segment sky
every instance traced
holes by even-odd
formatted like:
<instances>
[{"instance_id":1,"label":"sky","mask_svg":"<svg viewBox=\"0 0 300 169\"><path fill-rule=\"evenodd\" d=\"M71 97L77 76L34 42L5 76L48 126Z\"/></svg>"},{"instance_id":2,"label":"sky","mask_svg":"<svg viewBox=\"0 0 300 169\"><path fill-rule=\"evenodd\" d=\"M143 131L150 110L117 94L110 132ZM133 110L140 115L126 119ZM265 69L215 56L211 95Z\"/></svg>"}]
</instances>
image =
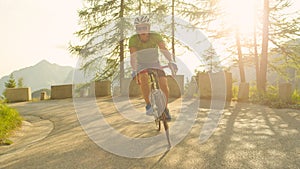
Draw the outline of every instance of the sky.
<instances>
[{"instance_id":1,"label":"sky","mask_svg":"<svg viewBox=\"0 0 300 169\"><path fill-rule=\"evenodd\" d=\"M67 48L70 41L75 38L74 32L79 31L77 10L82 7L82 0L0 0L0 19L1 23L0 32L0 58L1 62L0 69L0 78L22 68L34 65L43 59L47 60L51 63L56 63L60 65L67 65L75 67L77 59L69 53Z\"/></svg>"},{"instance_id":2,"label":"sky","mask_svg":"<svg viewBox=\"0 0 300 169\"><path fill-rule=\"evenodd\" d=\"M66 65L75 67L77 60L76 56L71 56L67 48L70 41L75 38L74 32L78 31L80 27L78 25L78 16L77 12L82 6L82 0L0 0L0 19L1 23L0 30L0 78L22 68L34 65L44 59L52 63L56 63L60 65ZM300 7L300 0L293 0L296 2L294 7ZM233 0L225 0L228 1L235 1Z\"/></svg>"}]
</instances>

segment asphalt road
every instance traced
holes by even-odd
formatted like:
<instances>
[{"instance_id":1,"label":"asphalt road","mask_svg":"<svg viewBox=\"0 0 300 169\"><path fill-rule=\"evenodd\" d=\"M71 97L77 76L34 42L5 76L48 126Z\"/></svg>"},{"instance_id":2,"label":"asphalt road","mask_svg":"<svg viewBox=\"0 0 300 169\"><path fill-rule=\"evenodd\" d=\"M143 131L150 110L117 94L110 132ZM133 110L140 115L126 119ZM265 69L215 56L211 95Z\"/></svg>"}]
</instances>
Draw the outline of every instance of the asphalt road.
<instances>
[{"instance_id":1,"label":"asphalt road","mask_svg":"<svg viewBox=\"0 0 300 169\"><path fill-rule=\"evenodd\" d=\"M27 102L10 104L10 106L16 108L25 119L22 128L16 132L12 138L14 144L7 146L0 146L0 167L5 169L62 168L74 169L81 168L87 169L106 168L182 168L210 168L214 169L219 168L225 169L240 168L270 169L279 168L300 169L300 110L286 109L273 109L263 106L244 103L231 103L222 108L221 114L216 114L213 118L212 103L205 101L193 105L191 100L187 99L190 104L184 104L183 99L171 99L169 106L173 119L169 124L171 128L169 133L176 133L177 125L188 126L191 121L192 126L182 137L169 151L162 146L164 151L159 151L154 155L134 157L120 155L106 147L100 145L104 143L117 146L116 151L123 146L118 137L113 141L108 141L108 135L97 134L96 126L100 122L90 113L78 115L78 108L74 107L73 99L65 99L63 100L48 100L37 102ZM116 106L112 98L96 98L95 103L103 115L105 122L120 134L132 138L150 138L165 132L156 132L154 122L145 123L132 122L119 113L126 103ZM141 99L135 98L130 101L139 113L145 110ZM203 131L207 126L214 127L213 123L217 124L209 138L203 140ZM92 129L94 126L95 138L90 138L94 135L87 132L87 128ZM141 146L144 152L153 152L158 149L145 148ZM180 121L181 114L189 115L185 120ZM196 109L196 117L191 113ZM206 122L214 118L209 124ZM86 117L86 121L81 117ZM98 137L101 141L97 142ZM141 113L141 117L145 116Z\"/></svg>"}]
</instances>

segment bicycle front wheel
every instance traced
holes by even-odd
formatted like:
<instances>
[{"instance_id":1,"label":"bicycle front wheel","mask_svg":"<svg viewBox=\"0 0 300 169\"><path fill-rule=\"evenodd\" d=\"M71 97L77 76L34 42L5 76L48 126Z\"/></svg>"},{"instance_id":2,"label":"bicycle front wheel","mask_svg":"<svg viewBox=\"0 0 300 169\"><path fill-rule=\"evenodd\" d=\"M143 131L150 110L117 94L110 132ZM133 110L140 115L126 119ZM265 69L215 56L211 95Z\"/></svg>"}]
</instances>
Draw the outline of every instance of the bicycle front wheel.
<instances>
[{"instance_id":1,"label":"bicycle front wheel","mask_svg":"<svg viewBox=\"0 0 300 169\"><path fill-rule=\"evenodd\" d=\"M149 99L154 111L154 114L155 118L159 118L162 114L164 111L166 107L166 97L164 93L159 89L154 89L156 90L152 90L150 94L150 98Z\"/></svg>"}]
</instances>

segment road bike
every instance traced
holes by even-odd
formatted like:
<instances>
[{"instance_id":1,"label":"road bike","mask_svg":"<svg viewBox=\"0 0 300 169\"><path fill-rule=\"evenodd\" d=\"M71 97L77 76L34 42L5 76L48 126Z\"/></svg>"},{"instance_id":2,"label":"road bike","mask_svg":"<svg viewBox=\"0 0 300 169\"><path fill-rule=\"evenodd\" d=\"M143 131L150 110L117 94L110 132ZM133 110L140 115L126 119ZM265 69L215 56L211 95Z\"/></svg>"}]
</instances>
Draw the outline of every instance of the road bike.
<instances>
[{"instance_id":1,"label":"road bike","mask_svg":"<svg viewBox=\"0 0 300 169\"><path fill-rule=\"evenodd\" d=\"M171 145L169 135L169 127L167 119L166 110L167 100L165 95L161 89L160 88L158 80L158 70L160 69L148 69L147 71L148 73L150 86L150 93L149 98L151 106L152 104L154 119L155 119L155 123L157 127L157 131L160 131L161 129L161 122L163 123L169 147L171 147ZM173 77L175 74L175 72L168 66L163 66L162 69L167 67L171 69Z\"/></svg>"}]
</instances>

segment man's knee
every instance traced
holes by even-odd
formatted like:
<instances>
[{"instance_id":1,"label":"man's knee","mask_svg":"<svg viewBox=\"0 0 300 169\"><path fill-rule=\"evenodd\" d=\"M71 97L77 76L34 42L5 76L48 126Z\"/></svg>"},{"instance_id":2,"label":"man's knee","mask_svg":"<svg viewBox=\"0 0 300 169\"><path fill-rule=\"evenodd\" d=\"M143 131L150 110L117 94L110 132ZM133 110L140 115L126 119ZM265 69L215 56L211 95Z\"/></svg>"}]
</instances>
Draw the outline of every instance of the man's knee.
<instances>
[{"instance_id":1,"label":"man's knee","mask_svg":"<svg viewBox=\"0 0 300 169\"><path fill-rule=\"evenodd\" d=\"M148 83L148 75L145 73L141 73L139 74L139 78L141 85L149 84Z\"/></svg>"}]
</instances>

